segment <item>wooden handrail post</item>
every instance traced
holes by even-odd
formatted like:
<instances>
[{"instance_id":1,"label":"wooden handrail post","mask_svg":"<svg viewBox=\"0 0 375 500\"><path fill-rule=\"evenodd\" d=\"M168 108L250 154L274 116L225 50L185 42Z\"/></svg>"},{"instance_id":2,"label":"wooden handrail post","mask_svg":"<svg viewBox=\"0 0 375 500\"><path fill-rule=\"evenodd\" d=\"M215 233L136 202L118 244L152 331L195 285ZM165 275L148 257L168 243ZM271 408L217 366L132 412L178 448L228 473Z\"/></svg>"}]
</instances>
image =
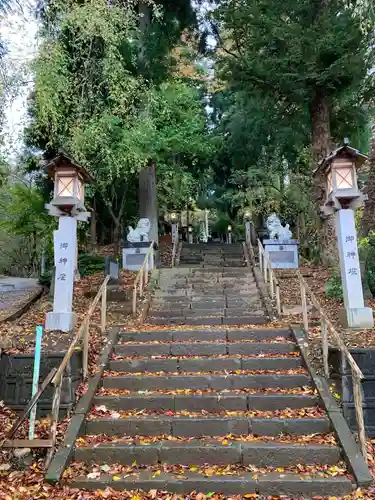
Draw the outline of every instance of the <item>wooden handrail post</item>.
<instances>
[{"instance_id":1,"label":"wooden handrail post","mask_svg":"<svg viewBox=\"0 0 375 500\"><path fill-rule=\"evenodd\" d=\"M133 295L132 308L133 316L136 316L137 302L137 285L135 282L133 289Z\"/></svg>"},{"instance_id":2,"label":"wooden handrail post","mask_svg":"<svg viewBox=\"0 0 375 500\"><path fill-rule=\"evenodd\" d=\"M148 252L146 257L145 264L145 286L147 286L149 278L148 273L149 275L149 254Z\"/></svg>"},{"instance_id":3,"label":"wooden handrail post","mask_svg":"<svg viewBox=\"0 0 375 500\"><path fill-rule=\"evenodd\" d=\"M88 318L84 326L83 341L83 377L84 381L87 378L88 374L88 360L89 340L89 318Z\"/></svg>"},{"instance_id":4,"label":"wooden handrail post","mask_svg":"<svg viewBox=\"0 0 375 500\"><path fill-rule=\"evenodd\" d=\"M51 420L51 424L49 437L52 441L52 448L48 449L46 457L45 468L47 469L52 459L54 451L55 441L56 443L57 426L59 415L60 404L61 392L63 377L61 377L57 385L56 385L53 397L52 405Z\"/></svg>"},{"instance_id":5,"label":"wooden handrail post","mask_svg":"<svg viewBox=\"0 0 375 500\"><path fill-rule=\"evenodd\" d=\"M324 368L324 372L327 379L329 378L329 374L328 353L328 341L327 326L325 321L323 317L321 317L321 324L322 342L323 364Z\"/></svg>"},{"instance_id":6,"label":"wooden handrail post","mask_svg":"<svg viewBox=\"0 0 375 500\"><path fill-rule=\"evenodd\" d=\"M363 402L360 378L352 371L353 389L356 418L357 422L359 439L361 452L364 458L367 459L367 449L365 429L364 423L363 410Z\"/></svg>"},{"instance_id":7,"label":"wooden handrail post","mask_svg":"<svg viewBox=\"0 0 375 500\"><path fill-rule=\"evenodd\" d=\"M269 262L269 266L270 284L270 295L272 299L275 297L274 286L274 281L275 279L274 274L271 265L270 261L267 262Z\"/></svg>"},{"instance_id":8,"label":"wooden handrail post","mask_svg":"<svg viewBox=\"0 0 375 500\"><path fill-rule=\"evenodd\" d=\"M258 258L259 262L260 272L263 273L263 263L262 246L260 241L258 238Z\"/></svg>"},{"instance_id":9,"label":"wooden handrail post","mask_svg":"<svg viewBox=\"0 0 375 500\"><path fill-rule=\"evenodd\" d=\"M263 261L264 279L264 280L267 285L268 280L267 275L268 274L267 271L267 257L265 252L263 249Z\"/></svg>"},{"instance_id":10,"label":"wooden handrail post","mask_svg":"<svg viewBox=\"0 0 375 500\"><path fill-rule=\"evenodd\" d=\"M106 283L102 291L101 311L101 330L103 334L106 328L106 320L107 300L107 285Z\"/></svg>"},{"instance_id":11,"label":"wooden handrail post","mask_svg":"<svg viewBox=\"0 0 375 500\"><path fill-rule=\"evenodd\" d=\"M278 283L276 281L276 303L278 316L281 316L281 307L280 292L280 288Z\"/></svg>"},{"instance_id":12,"label":"wooden handrail post","mask_svg":"<svg viewBox=\"0 0 375 500\"><path fill-rule=\"evenodd\" d=\"M143 294L143 279L144 267L142 266L140 270L139 288L139 296L141 297Z\"/></svg>"},{"instance_id":13,"label":"wooden handrail post","mask_svg":"<svg viewBox=\"0 0 375 500\"><path fill-rule=\"evenodd\" d=\"M307 309L306 290L304 284L300 281L301 297L302 309L304 328L307 335L308 333L308 316Z\"/></svg>"}]
</instances>

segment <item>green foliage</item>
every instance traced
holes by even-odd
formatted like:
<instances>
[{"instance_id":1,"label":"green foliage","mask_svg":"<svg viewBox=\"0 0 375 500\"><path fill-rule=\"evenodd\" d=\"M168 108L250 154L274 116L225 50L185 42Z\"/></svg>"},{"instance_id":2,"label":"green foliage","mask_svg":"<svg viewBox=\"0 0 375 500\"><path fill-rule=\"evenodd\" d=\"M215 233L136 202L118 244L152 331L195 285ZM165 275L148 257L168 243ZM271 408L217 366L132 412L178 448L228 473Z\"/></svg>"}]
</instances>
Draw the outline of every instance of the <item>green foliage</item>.
<instances>
[{"instance_id":1,"label":"green foliage","mask_svg":"<svg viewBox=\"0 0 375 500\"><path fill-rule=\"evenodd\" d=\"M78 268L81 276L88 276L96 273L99 271L104 271L105 267L104 260L103 256L84 253L80 253L78 259Z\"/></svg>"},{"instance_id":2,"label":"green foliage","mask_svg":"<svg viewBox=\"0 0 375 500\"><path fill-rule=\"evenodd\" d=\"M47 213L44 207L44 200L36 188L19 183L11 186L7 185L1 189L0 204L0 227L2 246L0 250L0 266L7 272L20 275L33 276L38 276L42 251L47 249L47 253L51 253L53 229L56 222Z\"/></svg>"},{"instance_id":3,"label":"green foliage","mask_svg":"<svg viewBox=\"0 0 375 500\"><path fill-rule=\"evenodd\" d=\"M201 89L177 78L166 80L166 74L160 66L164 63L173 42L177 41L181 28L191 21L188 1L181 0L165 11L156 8L152 24L146 34L139 30L136 9L125 8L121 1L94 0L90 2L76 2L72 0L65 4L59 0L56 5L48 4L46 18L53 7L52 20L48 22L35 65L35 92L30 106L31 124L27 132L28 144L46 150L49 157L62 147L90 170L98 183L88 190L88 202L95 198L101 217L118 228L124 220L136 216L136 184L134 180L140 169L152 159L157 167L159 204L161 208L183 208L197 190L197 178L206 170L214 146L207 128ZM172 18L180 19L177 25Z\"/></svg>"},{"instance_id":4,"label":"green foliage","mask_svg":"<svg viewBox=\"0 0 375 500\"><path fill-rule=\"evenodd\" d=\"M362 249L366 247L366 254L367 252L365 267L365 277L368 286L373 296L375 296L375 232L371 232L367 238L361 241L361 245Z\"/></svg>"},{"instance_id":5,"label":"green foliage","mask_svg":"<svg viewBox=\"0 0 375 500\"><path fill-rule=\"evenodd\" d=\"M343 291L341 277L338 271L339 270L335 270L330 279L325 283L324 290L327 297L333 298L339 300L343 300Z\"/></svg>"}]
</instances>

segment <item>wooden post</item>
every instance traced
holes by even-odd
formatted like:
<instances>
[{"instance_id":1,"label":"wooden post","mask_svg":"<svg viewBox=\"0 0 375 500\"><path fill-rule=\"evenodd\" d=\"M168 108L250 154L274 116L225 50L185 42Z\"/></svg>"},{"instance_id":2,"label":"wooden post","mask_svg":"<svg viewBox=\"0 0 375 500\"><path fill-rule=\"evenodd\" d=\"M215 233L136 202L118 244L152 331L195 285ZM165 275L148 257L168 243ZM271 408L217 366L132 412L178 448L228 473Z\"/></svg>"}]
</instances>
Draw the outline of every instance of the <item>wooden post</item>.
<instances>
[{"instance_id":1,"label":"wooden post","mask_svg":"<svg viewBox=\"0 0 375 500\"><path fill-rule=\"evenodd\" d=\"M101 330L103 334L106 328L106 319L107 299L107 285L105 285L102 292L101 312Z\"/></svg>"},{"instance_id":2,"label":"wooden post","mask_svg":"<svg viewBox=\"0 0 375 500\"><path fill-rule=\"evenodd\" d=\"M278 316L281 316L281 307L280 292L280 288L278 283L276 283L276 300L277 310Z\"/></svg>"},{"instance_id":3,"label":"wooden post","mask_svg":"<svg viewBox=\"0 0 375 500\"><path fill-rule=\"evenodd\" d=\"M324 368L324 372L327 379L329 378L329 374L328 355L328 343L327 326L323 317L321 317L321 322L322 342L323 362Z\"/></svg>"},{"instance_id":4,"label":"wooden post","mask_svg":"<svg viewBox=\"0 0 375 500\"><path fill-rule=\"evenodd\" d=\"M261 274L263 271L263 265L262 246L260 241L258 239L258 257L260 269Z\"/></svg>"},{"instance_id":5,"label":"wooden post","mask_svg":"<svg viewBox=\"0 0 375 500\"><path fill-rule=\"evenodd\" d=\"M140 270L139 289L139 296L140 298L143 294L143 279L144 267L142 266Z\"/></svg>"},{"instance_id":6,"label":"wooden post","mask_svg":"<svg viewBox=\"0 0 375 500\"><path fill-rule=\"evenodd\" d=\"M363 402L360 378L352 371L353 389L355 409L356 413L356 418L357 422L360 447L363 457L367 460L367 450L365 430L363 414Z\"/></svg>"},{"instance_id":7,"label":"wooden post","mask_svg":"<svg viewBox=\"0 0 375 500\"><path fill-rule=\"evenodd\" d=\"M146 256L145 263L145 286L147 286L149 277L149 251Z\"/></svg>"},{"instance_id":8,"label":"wooden post","mask_svg":"<svg viewBox=\"0 0 375 500\"><path fill-rule=\"evenodd\" d=\"M48 449L46 457L45 468L47 469L51 461L53 456L56 439L57 429L57 425L59 417L59 411L60 405L61 391L63 376L61 376L55 388L52 404L51 425L49 437L52 441L52 448Z\"/></svg>"},{"instance_id":9,"label":"wooden post","mask_svg":"<svg viewBox=\"0 0 375 500\"><path fill-rule=\"evenodd\" d=\"M272 299L275 297L274 286L274 281L275 279L273 271L271 267L271 264L269 260L269 267L270 265L269 269L270 285L270 295Z\"/></svg>"},{"instance_id":10,"label":"wooden post","mask_svg":"<svg viewBox=\"0 0 375 500\"><path fill-rule=\"evenodd\" d=\"M263 264L264 276L264 280L267 285L267 258L265 253L263 249Z\"/></svg>"},{"instance_id":11,"label":"wooden post","mask_svg":"<svg viewBox=\"0 0 375 500\"><path fill-rule=\"evenodd\" d=\"M133 316L136 316L137 304L137 284L134 284L133 293L133 297L132 308Z\"/></svg>"},{"instance_id":12,"label":"wooden post","mask_svg":"<svg viewBox=\"0 0 375 500\"><path fill-rule=\"evenodd\" d=\"M89 317L86 322L84 327L83 338L83 378L85 381L88 375L88 360L89 340Z\"/></svg>"},{"instance_id":13,"label":"wooden post","mask_svg":"<svg viewBox=\"0 0 375 500\"><path fill-rule=\"evenodd\" d=\"M304 328L307 335L308 333L308 320L307 307L306 294L306 290L304 284L301 282L300 281L301 297L302 309Z\"/></svg>"}]
</instances>

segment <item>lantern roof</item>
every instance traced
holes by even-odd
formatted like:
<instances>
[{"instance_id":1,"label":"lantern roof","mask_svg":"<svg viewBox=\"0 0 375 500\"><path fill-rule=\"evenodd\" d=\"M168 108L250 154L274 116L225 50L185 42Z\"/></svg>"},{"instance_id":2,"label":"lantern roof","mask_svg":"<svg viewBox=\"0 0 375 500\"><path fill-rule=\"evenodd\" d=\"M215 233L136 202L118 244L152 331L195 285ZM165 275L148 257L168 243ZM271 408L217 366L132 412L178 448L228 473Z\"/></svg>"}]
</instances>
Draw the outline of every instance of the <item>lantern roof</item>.
<instances>
[{"instance_id":1,"label":"lantern roof","mask_svg":"<svg viewBox=\"0 0 375 500\"><path fill-rule=\"evenodd\" d=\"M78 171L86 184L91 184L95 183L95 180L87 170L64 152L60 152L56 157L46 163L45 168L50 178L54 178L54 176L56 169L74 169Z\"/></svg>"},{"instance_id":2,"label":"lantern roof","mask_svg":"<svg viewBox=\"0 0 375 500\"><path fill-rule=\"evenodd\" d=\"M332 163L335 158L346 157L352 158L356 163L360 167L365 163L368 158L368 156L362 153L358 150L352 147L345 143L344 145L338 148L330 153L324 158L319 162L317 168L313 172L314 176L323 169L327 169L325 168Z\"/></svg>"}]
</instances>

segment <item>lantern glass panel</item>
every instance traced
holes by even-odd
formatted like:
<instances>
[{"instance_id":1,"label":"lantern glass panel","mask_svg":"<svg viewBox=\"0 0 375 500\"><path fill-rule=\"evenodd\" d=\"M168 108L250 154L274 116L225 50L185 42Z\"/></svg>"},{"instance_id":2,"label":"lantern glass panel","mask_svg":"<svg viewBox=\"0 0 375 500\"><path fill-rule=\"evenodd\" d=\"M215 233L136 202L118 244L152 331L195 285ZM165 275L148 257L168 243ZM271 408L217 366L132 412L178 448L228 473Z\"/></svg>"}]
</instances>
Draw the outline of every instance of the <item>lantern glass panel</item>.
<instances>
[{"instance_id":1,"label":"lantern glass panel","mask_svg":"<svg viewBox=\"0 0 375 500\"><path fill-rule=\"evenodd\" d=\"M74 185L75 177L73 176L61 176L63 177L58 176L57 179L57 196L60 197L74 197Z\"/></svg>"},{"instance_id":2,"label":"lantern glass panel","mask_svg":"<svg viewBox=\"0 0 375 500\"><path fill-rule=\"evenodd\" d=\"M339 161L335 162L334 166L335 184L336 189L340 190L343 189L350 189L355 187L355 167L351 161Z\"/></svg>"}]
</instances>

